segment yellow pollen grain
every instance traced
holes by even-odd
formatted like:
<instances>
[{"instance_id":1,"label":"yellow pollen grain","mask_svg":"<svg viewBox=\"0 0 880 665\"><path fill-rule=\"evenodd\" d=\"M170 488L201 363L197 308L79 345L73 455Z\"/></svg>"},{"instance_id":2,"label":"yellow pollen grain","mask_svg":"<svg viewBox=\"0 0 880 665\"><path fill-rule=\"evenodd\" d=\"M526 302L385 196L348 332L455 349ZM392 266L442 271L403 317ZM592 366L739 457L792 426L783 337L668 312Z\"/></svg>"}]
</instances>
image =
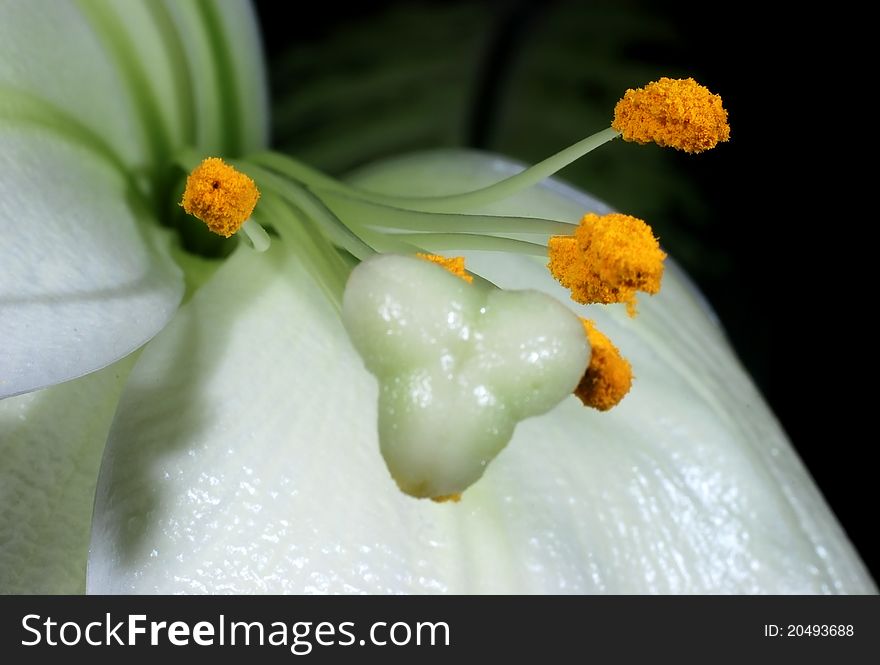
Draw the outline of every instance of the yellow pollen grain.
<instances>
[{"instance_id":1,"label":"yellow pollen grain","mask_svg":"<svg viewBox=\"0 0 880 665\"><path fill-rule=\"evenodd\" d=\"M472 283L473 277L466 272L465 267L465 261L464 257L455 257L449 258L437 255L424 253L417 253L416 256L421 259L438 265L469 283Z\"/></svg>"},{"instance_id":2,"label":"yellow pollen grain","mask_svg":"<svg viewBox=\"0 0 880 665\"><path fill-rule=\"evenodd\" d=\"M581 318L582 323L591 346L591 357L589 365L574 393L584 405L604 412L617 405L630 390L632 382L632 372L630 364L620 353L619 349L601 332L597 329L592 321Z\"/></svg>"},{"instance_id":3,"label":"yellow pollen grain","mask_svg":"<svg viewBox=\"0 0 880 665\"><path fill-rule=\"evenodd\" d=\"M626 140L643 144L652 142L691 153L698 153L715 147L718 143L728 141L730 136L727 112L723 107L721 97L712 93L693 79L672 79L664 77L658 81L652 82L641 88L628 90L616 106L611 126Z\"/></svg>"},{"instance_id":4,"label":"yellow pollen grain","mask_svg":"<svg viewBox=\"0 0 880 665\"><path fill-rule=\"evenodd\" d=\"M458 503L461 499L461 493L454 493L456 494L443 495L439 496L431 497L431 500L437 503L442 503L449 502Z\"/></svg>"},{"instance_id":5,"label":"yellow pollen grain","mask_svg":"<svg viewBox=\"0 0 880 665\"><path fill-rule=\"evenodd\" d=\"M252 179L228 165L221 158L211 157L204 160L188 176L183 198L180 204L186 212L202 220L212 232L228 238L235 233L250 216L260 196L259 190Z\"/></svg>"},{"instance_id":6,"label":"yellow pollen grain","mask_svg":"<svg viewBox=\"0 0 880 665\"><path fill-rule=\"evenodd\" d=\"M588 212L582 219L573 236L553 236L548 241L549 270L557 281L570 290L572 299L583 304L595 304L626 303L629 316L636 314L636 291L642 291L653 295L659 291L663 273L663 262L666 256L648 225L640 219L627 215L616 213L601 216Z\"/></svg>"}]
</instances>

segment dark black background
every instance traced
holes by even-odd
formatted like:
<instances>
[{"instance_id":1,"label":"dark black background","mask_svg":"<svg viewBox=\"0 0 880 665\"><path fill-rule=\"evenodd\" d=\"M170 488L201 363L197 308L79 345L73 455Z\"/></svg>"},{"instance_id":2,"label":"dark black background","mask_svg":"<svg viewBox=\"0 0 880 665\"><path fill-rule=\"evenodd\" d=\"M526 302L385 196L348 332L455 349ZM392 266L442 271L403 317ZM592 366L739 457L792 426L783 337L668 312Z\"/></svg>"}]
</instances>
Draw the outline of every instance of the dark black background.
<instances>
[{"instance_id":1,"label":"dark black background","mask_svg":"<svg viewBox=\"0 0 880 665\"><path fill-rule=\"evenodd\" d=\"M345 58L349 32L375 38L376 60L404 61L417 46L434 40L443 47L440 24L447 6L480 7L478 23L461 23L438 58L470 58L473 76L459 85L466 87L455 128L417 133L391 151L455 144L489 148L534 162L564 146L551 116L529 128L531 144L497 136L515 79L530 40L552 28L557 11L593 12L594 22L585 21L584 40L608 41L613 55L652 77L692 75L723 97L732 125L732 142L702 156L664 155L663 172L693 185L702 199L700 210L684 209L661 189L653 192L654 208L639 210L638 191L652 188L650 174L612 172L616 181L629 176L634 198L622 202L619 191L599 177L582 183L578 173L562 175L633 214L645 212L662 218L658 224L667 249L686 266L715 307L739 355L759 385L856 547L878 579L878 549L875 541L873 435L854 432L872 407L854 380L870 376L870 347L860 332L871 298L857 278L862 235L873 215L861 206L867 197L863 179L848 154L870 138L871 110L858 107L863 83L848 79L866 42L856 36L865 20L841 5L811 12L742 4L623 2L366 3L344 8L336 3L312 3L308 17L288 18L288 3L257 2L269 58L274 100L282 105L320 78L337 76L334 68L369 69L369 57ZM296 153L298 142L322 129L321 113L313 110L292 123L283 121L276 128L277 147ZM360 159L350 156L321 167L340 171L383 154L368 145ZM606 89L584 90L573 77L571 95L593 96L610 110ZM610 17L624 12L639 29L618 31ZM359 101L353 91L351 118L328 117L327 122L357 123ZM649 149L615 145L634 164ZM568 144L604 126L587 125L567 138ZM437 125L449 121L447 108L435 108ZM407 20L388 20L405 3ZM632 87L651 79L626 81L626 69L620 79ZM608 68L607 60L583 65ZM547 148L535 152L543 138Z\"/></svg>"}]
</instances>

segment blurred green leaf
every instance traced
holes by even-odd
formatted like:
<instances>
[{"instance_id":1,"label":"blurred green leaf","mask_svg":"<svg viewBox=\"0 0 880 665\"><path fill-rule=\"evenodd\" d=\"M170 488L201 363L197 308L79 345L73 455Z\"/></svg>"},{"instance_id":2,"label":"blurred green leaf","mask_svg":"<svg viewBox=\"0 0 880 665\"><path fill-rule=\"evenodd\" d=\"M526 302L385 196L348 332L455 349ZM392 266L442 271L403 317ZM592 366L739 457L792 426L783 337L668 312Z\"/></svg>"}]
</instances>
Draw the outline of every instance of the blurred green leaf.
<instances>
[{"instance_id":1,"label":"blurred green leaf","mask_svg":"<svg viewBox=\"0 0 880 665\"><path fill-rule=\"evenodd\" d=\"M335 22L332 30L322 38L298 43L271 62L271 77L274 96L274 134L276 147L329 172L339 174L370 161L402 152L440 146L461 145L466 134L474 78L492 20L484 6L464 3L433 6L403 4L391 6L365 20Z\"/></svg>"},{"instance_id":2,"label":"blurred green leaf","mask_svg":"<svg viewBox=\"0 0 880 665\"><path fill-rule=\"evenodd\" d=\"M356 17L328 16L325 31L297 41L271 60L275 146L337 176L368 162L398 153L437 147L475 145L533 163L609 124L616 101L628 87L640 86L663 75L687 76L666 57L676 52L676 25L647 9L643 3L618 2L492 3L454 2L419 4L390 2ZM648 220L668 251L698 276L723 272L728 265L723 251L702 241L713 218L700 190L680 167L683 157L669 150L614 142L566 169L561 176L621 210Z\"/></svg>"}]
</instances>

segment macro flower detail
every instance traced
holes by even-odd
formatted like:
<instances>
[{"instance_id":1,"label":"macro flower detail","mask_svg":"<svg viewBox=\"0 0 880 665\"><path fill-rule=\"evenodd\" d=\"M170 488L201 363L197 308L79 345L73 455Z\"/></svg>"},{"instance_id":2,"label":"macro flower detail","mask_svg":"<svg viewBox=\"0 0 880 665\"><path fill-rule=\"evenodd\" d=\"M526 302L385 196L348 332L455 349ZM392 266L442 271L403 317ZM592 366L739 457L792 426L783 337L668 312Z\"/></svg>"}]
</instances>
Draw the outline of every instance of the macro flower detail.
<instances>
[{"instance_id":1,"label":"macro flower detail","mask_svg":"<svg viewBox=\"0 0 880 665\"><path fill-rule=\"evenodd\" d=\"M213 233L228 238L238 231L249 218L260 196L259 191L252 179L223 162L221 158L206 158L187 176L186 187L180 204L186 212L202 220Z\"/></svg>"},{"instance_id":2,"label":"macro flower detail","mask_svg":"<svg viewBox=\"0 0 880 665\"><path fill-rule=\"evenodd\" d=\"M343 304L343 322L366 367L379 381L379 442L391 475L402 491L411 496L433 498L460 495L483 475L489 464L508 443L518 421L546 413L571 394L586 371L590 350L577 316L553 299L536 291L507 291L471 284L439 266L410 257L382 255L361 263L350 276Z\"/></svg>"},{"instance_id":3,"label":"macro flower detail","mask_svg":"<svg viewBox=\"0 0 880 665\"><path fill-rule=\"evenodd\" d=\"M0 504L0 591L8 593L74 593L83 591L95 484L110 423L126 379L140 349L176 315L187 286L196 284L199 271L187 258L169 224L178 170L169 161L185 144L207 154L250 152L265 146L267 137L266 89L255 18L246 2L73 2L0 0L0 233L0 332L4 346L0 356ZM232 56L220 72L216 51Z\"/></svg>"},{"instance_id":4,"label":"macro flower detail","mask_svg":"<svg viewBox=\"0 0 880 665\"><path fill-rule=\"evenodd\" d=\"M629 89L615 107L612 128L621 133L624 140L645 143L654 142L661 146L670 147L690 153L698 153L715 147L718 143L728 141L730 136L727 113L722 104L721 97L712 93L693 79L672 79L664 77L641 88Z\"/></svg>"},{"instance_id":5,"label":"macro flower detail","mask_svg":"<svg viewBox=\"0 0 880 665\"><path fill-rule=\"evenodd\" d=\"M590 362L574 393L583 404L604 412L617 405L630 390L632 382L632 370L628 361L623 358L618 348L588 319L581 319L591 348Z\"/></svg>"},{"instance_id":6,"label":"macro flower detail","mask_svg":"<svg viewBox=\"0 0 880 665\"><path fill-rule=\"evenodd\" d=\"M102 368L137 350L169 322L184 294L185 276L173 256L175 241L160 223L171 203L173 153L188 145L208 154L249 152L264 146L267 134L266 93L255 22L247 3L119 3L91 0L79 3L46 1L20 2L3 0L0 32L0 225L4 238L0 272L0 330L5 350L0 356L0 397L15 395L70 380ZM221 73L215 51L229 50L236 55ZM223 107L217 101L231 88L239 92Z\"/></svg>"},{"instance_id":7,"label":"macro flower detail","mask_svg":"<svg viewBox=\"0 0 880 665\"><path fill-rule=\"evenodd\" d=\"M641 301L638 319L617 304L582 306L547 268L554 237L576 237L584 213L611 216L609 207L550 176L622 134L609 126L529 168L500 156L455 150L390 158L341 181L268 147L267 87L255 17L246 2L0 1L0 337L0 453L0 591L22 593L850 593L876 590L867 572L694 288L670 258L665 261L662 292ZM211 253L222 241L185 216L179 205L186 178L212 155L255 183L217 226L234 243ZM409 412L428 393L399 386L419 373L446 390L417 416ZM630 275L617 290L628 297L640 278ZM596 269L591 277L609 284L616 271ZM494 399L504 413L479 410ZM596 259L610 265L620 249Z\"/></svg>"},{"instance_id":8,"label":"macro flower detail","mask_svg":"<svg viewBox=\"0 0 880 665\"><path fill-rule=\"evenodd\" d=\"M636 314L636 291L652 294L659 292L663 273L663 261L666 257L650 228L643 221L631 216L615 213L600 216L593 213L586 213L572 236L554 236L548 241L549 270L559 282L570 290L572 299L583 304L600 303L625 303L630 317Z\"/></svg>"},{"instance_id":9,"label":"macro flower detail","mask_svg":"<svg viewBox=\"0 0 880 665\"><path fill-rule=\"evenodd\" d=\"M392 593L851 593L875 588L781 431L682 272L668 259L661 293L641 304L639 317L631 320L621 308L577 305L547 271L544 258L475 250L462 252L469 268L504 289L539 289L595 322L630 360L640 379L626 399L608 413L585 408L572 396L550 413L519 422L512 440L455 506L415 500L397 490L377 449L378 385L352 346L333 306L284 242L274 242L265 255L238 249L145 350L128 380L107 445L97 493L88 587L91 592ZM444 151L398 158L372 166L348 184L377 195L443 196L491 185L522 172L522 166L492 155ZM551 180L479 210L487 215L531 214L559 220L580 218L584 210L609 211L601 202ZM229 386L245 401L242 409L229 408Z\"/></svg>"},{"instance_id":10,"label":"macro flower detail","mask_svg":"<svg viewBox=\"0 0 880 665\"><path fill-rule=\"evenodd\" d=\"M469 283L473 283L473 277L466 272L464 257L446 257L439 255L423 253L417 253L416 256L421 259L439 265L444 268L449 272L459 277Z\"/></svg>"}]
</instances>

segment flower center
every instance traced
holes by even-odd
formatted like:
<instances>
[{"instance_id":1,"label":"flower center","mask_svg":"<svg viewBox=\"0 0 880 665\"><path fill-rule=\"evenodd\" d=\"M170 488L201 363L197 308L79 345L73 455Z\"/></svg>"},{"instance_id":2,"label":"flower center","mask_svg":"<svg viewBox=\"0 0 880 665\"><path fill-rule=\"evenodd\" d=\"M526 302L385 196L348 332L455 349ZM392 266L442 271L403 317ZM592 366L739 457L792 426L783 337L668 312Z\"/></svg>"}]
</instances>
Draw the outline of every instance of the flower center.
<instances>
[{"instance_id":1,"label":"flower center","mask_svg":"<svg viewBox=\"0 0 880 665\"><path fill-rule=\"evenodd\" d=\"M483 188L444 196L419 197L378 194L342 183L289 157L268 151L250 155L230 166L218 159L183 152L176 161L190 172L181 205L219 235L229 237L241 230L258 251L269 247L268 227L299 258L339 311L354 346L380 383L379 424L380 448L395 482L409 495L455 502L483 473L489 461L508 443L518 420L546 412L572 393L585 405L603 412L617 405L632 388L632 369L615 345L591 323L538 292L505 292L468 271L457 251L472 249L535 255L547 260L550 273L582 304L624 303L630 316L636 315L636 292L659 292L665 255L647 223L627 215L586 213L580 221L480 214L473 211L505 199L537 183L617 136L641 143L649 142L697 153L728 139L730 131L720 98L692 80L663 79L627 92L616 106L611 126L512 176Z\"/></svg>"}]
</instances>

